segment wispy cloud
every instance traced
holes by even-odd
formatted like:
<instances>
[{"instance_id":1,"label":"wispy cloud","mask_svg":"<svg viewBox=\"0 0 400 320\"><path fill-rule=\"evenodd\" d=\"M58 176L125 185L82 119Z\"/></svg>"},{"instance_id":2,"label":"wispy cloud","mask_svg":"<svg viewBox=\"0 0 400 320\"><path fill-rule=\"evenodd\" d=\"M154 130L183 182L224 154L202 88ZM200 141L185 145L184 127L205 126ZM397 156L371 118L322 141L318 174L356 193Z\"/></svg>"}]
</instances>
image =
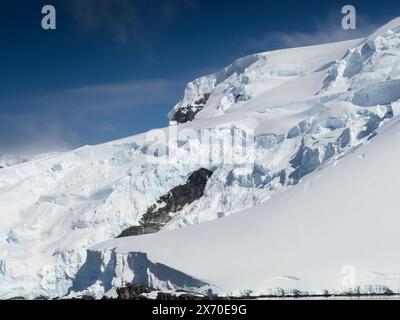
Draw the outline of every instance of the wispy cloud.
<instances>
[{"instance_id":1,"label":"wispy cloud","mask_svg":"<svg viewBox=\"0 0 400 320\"><path fill-rule=\"evenodd\" d=\"M149 102L153 101L154 102L165 101L165 98L170 96L169 92L171 89L181 85L181 80L156 79L152 79L150 80L137 80L125 82L117 84L101 84L77 88L65 91L62 93L83 96L81 97L87 96L91 97L95 96L104 98L105 97L113 98L116 97L136 98L133 101L137 103ZM155 96L153 92L160 92L161 94Z\"/></svg>"},{"instance_id":2,"label":"wispy cloud","mask_svg":"<svg viewBox=\"0 0 400 320\"><path fill-rule=\"evenodd\" d=\"M69 149L80 140L76 131L69 128L59 121L50 115L37 114L33 113L24 113L22 114L14 114L0 115L0 158L6 155L18 155L29 156L49 152L61 151Z\"/></svg>"},{"instance_id":3,"label":"wispy cloud","mask_svg":"<svg viewBox=\"0 0 400 320\"><path fill-rule=\"evenodd\" d=\"M316 20L314 30L309 32L299 31L283 32L278 30L270 31L258 38L251 38L246 40L245 44L247 48L261 51L273 49L287 48L312 45L339 41L360 38L364 37L372 32L379 27L380 24L372 23L368 17L359 14L357 17L357 30L346 30L342 29L341 24L342 15L338 14L332 14L322 20Z\"/></svg>"},{"instance_id":4,"label":"wispy cloud","mask_svg":"<svg viewBox=\"0 0 400 320\"><path fill-rule=\"evenodd\" d=\"M113 37L118 44L126 44L132 41L147 46L151 45L151 40L161 35L166 29L166 25L175 20L183 9L197 10L197 0L96 0L71 0L68 11L74 18L78 29L84 33L93 34L100 34Z\"/></svg>"},{"instance_id":5,"label":"wispy cloud","mask_svg":"<svg viewBox=\"0 0 400 320\"><path fill-rule=\"evenodd\" d=\"M177 98L177 91L181 90L183 86L183 80L153 79L151 80L138 80L116 84L102 84L71 89L59 92L46 96L44 102L58 105L68 107L68 109L75 108L82 114L95 112L106 113L112 113L118 110L136 109L143 112L147 106L152 105L167 104Z\"/></svg>"},{"instance_id":6,"label":"wispy cloud","mask_svg":"<svg viewBox=\"0 0 400 320\"><path fill-rule=\"evenodd\" d=\"M185 80L152 79L154 80L137 80L116 84L102 84L69 89L48 94L44 96L30 97L10 102L8 109L14 112L0 114L0 156L8 153L24 155L63 150L89 143L98 143L148 129L146 122L160 123L160 127L168 122L166 114L177 100L182 91Z\"/></svg>"}]
</instances>

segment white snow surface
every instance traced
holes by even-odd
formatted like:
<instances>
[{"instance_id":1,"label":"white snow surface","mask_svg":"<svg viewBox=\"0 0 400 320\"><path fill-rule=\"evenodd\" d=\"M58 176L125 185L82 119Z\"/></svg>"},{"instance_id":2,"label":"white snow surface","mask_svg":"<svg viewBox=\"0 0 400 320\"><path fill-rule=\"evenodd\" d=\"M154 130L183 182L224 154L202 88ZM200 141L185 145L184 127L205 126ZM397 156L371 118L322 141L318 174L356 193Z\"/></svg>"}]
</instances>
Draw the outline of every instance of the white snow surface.
<instances>
[{"instance_id":1,"label":"white snow surface","mask_svg":"<svg viewBox=\"0 0 400 320\"><path fill-rule=\"evenodd\" d=\"M389 225L395 225L395 220L387 221L365 211L371 201L380 206L382 215L394 220L386 192L369 194L365 203L360 199L366 180L348 190L342 184L356 183L357 167L364 168L364 179L372 179L378 164L354 155L355 149L363 145L368 155L375 150L391 156L396 151L394 139L391 148L382 137L396 137L395 121L400 109L400 21L394 20L373 35L363 39L262 53L240 59L221 71L198 79L188 85L183 97L170 114L210 94L207 104L192 122L160 129L164 133L179 132L176 161L162 164L153 162L163 155L151 156L147 154L152 144L147 138L155 131L95 146L86 146L73 151L44 156L0 169L0 298L45 296L53 297L66 295L70 289L100 295L116 286L132 281L148 282L159 289L194 288L198 290L215 290L223 294L248 291L256 293L275 288L310 290L337 289L337 268L345 264L354 264L359 271L382 273L382 277L372 277L371 285L381 284L397 290L393 284L398 278L392 272L396 262L388 256L396 242L387 243L387 249L370 255L361 256L361 242L371 245L390 238ZM108 242L86 252L89 247L114 238L124 229L137 224L148 208L171 189L185 182L192 172L204 167L214 172L205 189L204 196L179 212L160 234ZM212 128L216 145L226 146L225 139L231 137L236 130L254 130L255 141L254 158L250 162L230 163L219 157L208 163L198 162L205 152L200 137L184 135L187 128L199 132ZM313 181L338 161L345 169L329 169L325 175L337 177L304 192L304 180ZM392 189L396 182L396 170L381 162L379 172ZM319 262L324 242L327 234L327 250L335 253ZM350 206L343 194L346 189L358 202L358 207ZM137 264L146 265L147 274L135 275ZM349 218L349 225L339 229L339 220L345 216ZM351 228L356 236L353 242L346 235L346 228ZM330 223L338 224L334 234L329 232ZM376 229L371 230L373 224L358 228L358 224L373 222ZM376 131L391 125L391 129L377 135ZM226 256L227 263L221 264L218 255ZM330 197L321 193L324 188L330 191ZM355 250L353 261L348 247ZM197 263L188 262L190 255ZM368 218L364 221L359 216L364 214ZM300 236L300 231L307 233L305 237ZM202 224L223 217L214 222Z\"/></svg>"},{"instance_id":2,"label":"white snow surface","mask_svg":"<svg viewBox=\"0 0 400 320\"><path fill-rule=\"evenodd\" d=\"M136 252L145 252L152 263L160 263L181 271L207 284L198 287L198 291L206 291L211 287L215 293L237 295L262 295L290 293L306 294L377 293L400 292L400 259L398 253L398 224L400 220L397 199L400 170L400 121L396 120L379 132L376 138L349 155L328 165L323 169L310 175L297 185L267 202L223 219L177 230L149 235L112 240L95 246L90 250L104 254L113 251L119 267L115 268L120 281L131 281L136 274L127 272L129 265L118 263ZM346 281L349 271L354 275L354 280ZM103 272L101 279L108 272Z\"/></svg>"}]
</instances>

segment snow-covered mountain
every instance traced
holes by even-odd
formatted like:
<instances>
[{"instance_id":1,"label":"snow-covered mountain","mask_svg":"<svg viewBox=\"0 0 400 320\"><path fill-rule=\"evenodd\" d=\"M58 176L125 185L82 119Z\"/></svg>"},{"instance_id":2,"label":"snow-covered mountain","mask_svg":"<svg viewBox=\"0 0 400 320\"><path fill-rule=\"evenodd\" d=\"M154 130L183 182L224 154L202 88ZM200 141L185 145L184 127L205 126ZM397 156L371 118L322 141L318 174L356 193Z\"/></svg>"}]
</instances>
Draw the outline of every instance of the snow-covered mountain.
<instances>
[{"instance_id":1,"label":"snow-covered mountain","mask_svg":"<svg viewBox=\"0 0 400 320\"><path fill-rule=\"evenodd\" d=\"M400 292L400 258L398 254L398 223L400 219L397 200L400 170L400 122L398 118L386 128L379 130L377 137L351 154L326 166L323 170L312 173L301 182L289 190L264 203L226 218L183 229L143 236L111 240L93 247L89 252L86 264L77 279L77 288L83 283L95 292L101 287L107 289L137 280L145 281L148 285L166 289L187 289L205 293L212 289L213 293L234 295L331 294L349 293L358 294Z\"/></svg>"},{"instance_id":2,"label":"snow-covered mountain","mask_svg":"<svg viewBox=\"0 0 400 320\"><path fill-rule=\"evenodd\" d=\"M96 146L88 146L0 169L0 298L48 296L61 296L71 292L83 292L100 296L116 287L137 281L158 288L187 289L225 294L257 294L301 291L311 293L354 291L369 292L399 291L397 267L395 228L397 222L395 197L399 131L397 117L400 110L400 19L395 19L367 38L315 46L261 53L242 58L217 73L197 79L187 85L183 98L171 111L169 127ZM351 286L343 286L341 270L346 265L354 265L359 281ZM154 234L114 239L128 230L137 233L162 231ZM251 146L242 152L241 145Z\"/></svg>"}]
</instances>

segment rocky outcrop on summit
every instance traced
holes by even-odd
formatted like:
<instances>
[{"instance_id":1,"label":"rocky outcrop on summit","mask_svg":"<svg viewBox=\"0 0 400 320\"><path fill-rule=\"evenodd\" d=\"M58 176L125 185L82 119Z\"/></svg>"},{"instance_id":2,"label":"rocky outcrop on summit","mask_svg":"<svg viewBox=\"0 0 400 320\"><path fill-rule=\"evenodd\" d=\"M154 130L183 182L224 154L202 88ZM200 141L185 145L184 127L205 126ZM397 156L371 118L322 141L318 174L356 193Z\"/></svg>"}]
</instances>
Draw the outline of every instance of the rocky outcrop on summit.
<instances>
[{"instance_id":1,"label":"rocky outcrop on summit","mask_svg":"<svg viewBox=\"0 0 400 320\"><path fill-rule=\"evenodd\" d=\"M186 107L182 107L177 110L174 114L171 120L176 122L179 123L184 123L189 122L195 119L195 116L204 108L207 103L210 96L209 92L208 94L204 94L202 98L194 102L193 105L187 105Z\"/></svg>"},{"instance_id":2,"label":"rocky outcrop on summit","mask_svg":"<svg viewBox=\"0 0 400 320\"><path fill-rule=\"evenodd\" d=\"M163 196L152 206L148 210L143 216L140 222L140 225L131 227L123 231L118 237L118 238L158 232L165 225L173 218L173 214L183 209L185 205L189 204L202 197L207 183L213 172L203 168L192 173L185 184L176 187L167 194Z\"/></svg>"}]
</instances>

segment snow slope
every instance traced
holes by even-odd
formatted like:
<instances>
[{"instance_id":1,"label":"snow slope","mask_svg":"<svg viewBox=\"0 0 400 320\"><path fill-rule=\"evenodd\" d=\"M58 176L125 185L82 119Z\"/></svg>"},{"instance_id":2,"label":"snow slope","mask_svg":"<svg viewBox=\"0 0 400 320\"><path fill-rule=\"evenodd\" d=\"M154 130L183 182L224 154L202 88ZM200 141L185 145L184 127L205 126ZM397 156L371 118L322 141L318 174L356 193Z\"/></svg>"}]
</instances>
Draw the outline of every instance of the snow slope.
<instances>
[{"instance_id":1,"label":"snow slope","mask_svg":"<svg viewBox=\"0 0 400 320\"><path fill-rule=\"evenodd\" d=\"M97 245L90 249L89 259L96 254L101 254L103 266L98 265L92 258L92 272L84 276L99 281L118 281L122 283L131 282L135 277L143 279L140 268L132 269L126 261L139 252L146 253L149 260L154 264L159 263L180 271L203 283L193 287L202 292L211 289L216 293L240 295L247 294L292 294L296 292L302 294L351 293L379 293L400 292L400 258L398 254L398 228L400 217L397 200L398 196L400 169L400 120L394 120L391 124L379 132L378 136L351 154L310 175L297 185L267 202L226 218L192 227L149 235L113 240ZM152 269L153 274L145 279L152 285L162 272L161 267ZM354 282L344 282L348 270L354 271ZM105 264L117 266L111 270L116 274L109 275L110 270L104 270ZM171 287L177 284L171 276Z\"/></svg>"},{"instance_id":2,"label":"snow slope","mask_svg":"<svg viewBox=\"0 0 400 320\"><path fill-rule=\"evenodd\" d=\"M41 295L61 296L67 293L77 275L85 275L91 258L103 264L101 251L87 258L87 249L100 242L112 239L128 227L137 225L148 208L171 189L185 182L191 173L201 168L206 168L214 172L207 185L202 198L186 206L164 229L171 230L182 228L221 218L269 201L288 192L308 175L349 154L375 136L377 130L394 120L399 112L400 84L400 20L394 20L368 38L309 47L289 49L257 54L240 59L217 73L200 78L189 84L182 99L170 113L170 118L182 108L207 100L192 122L176 125L96 146L87 146L71 151L43 157L0 169L0 298L19 296L31 298ZM175 161L161 162L167 146L170 152L173 146L166 141L159 140L156 145L159 149L154 153L154 140L148 139L161 132L170 137L178 135ZM198 280L185 277L178 271L164 266L164 276L153 280L168 287L168 278L172 273L180 285L204 286ZM237 136L241 142L253 142L251 152L241 154L238 161L227 161L226 154L236 153L236 146L225 142ZM158 270L146 257L140 256L138 260ZM212 142L201 140L204 130L210 134ZM90 283L80 281L79 287L84 290ZM222 149L224 156L214 157ZM99 287L97 292L104 292L107 288Z\"/></svg>"}]
</instances>

